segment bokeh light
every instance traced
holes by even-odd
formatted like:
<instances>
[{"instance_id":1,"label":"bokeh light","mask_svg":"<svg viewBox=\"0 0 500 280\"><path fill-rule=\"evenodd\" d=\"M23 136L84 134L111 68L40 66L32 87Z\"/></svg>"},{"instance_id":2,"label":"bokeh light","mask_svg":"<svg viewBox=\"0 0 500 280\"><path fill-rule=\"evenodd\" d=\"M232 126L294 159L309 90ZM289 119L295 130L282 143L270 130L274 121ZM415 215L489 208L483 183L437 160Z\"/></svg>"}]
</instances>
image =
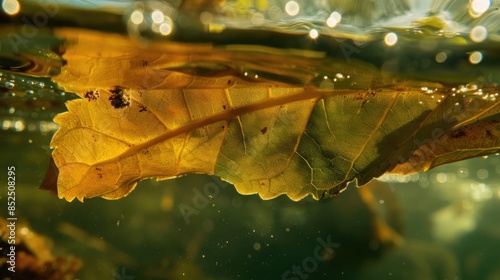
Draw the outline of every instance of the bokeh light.
<instances>
[{"instance_id":1,"label":"bokeh light","mask_svg":"<svg viewBox=\"0 0 500 280\"><path fill-rule=\"evenodd\" d=\"M210 12L206 11L205 11L200 14L200 19L201 23L205 24L206 25L210 24L213 20L213 16Z\"/></svg>"},{"instance_id":2,"label":"bokeh light","mask_svg":"<svg viewBox=\"0 0 500 280\"><path fill-rule=\"evenodd\" d=\"M474 18L480 17L483 14L488 10L491 4L490 0L472 0L470 4L469 11L469 15Z\"/></svg>"},{"instance_id":3,"label":"bokeh light","mask_svg":"<svg viewBox=\"0 0 500 280\"><path fill-rule=\"evenodd\" d=\"M397 35L394 33L393 32L386 34L386 36L384 38L384 43L388 46L393 46L397 43L398 39Z\"/></svg>"},{"instance_id":4,"label":"bokeh light","mask_svg":"<svg viewBox=\"0 0 500 280\"><path fill-rule=\"evenodd\" d=\"M13 15L17 14L20 10L20 5L18 1L16 0L3 0L2 5L2 9L9 15Z\"/></svg>"},{"instance_id":5,"label":"bokeh light","mask_svg":"<svg viewBox=\"0 0 500 280\"><path fill-rule=\"evenodd\" d=\"M290 1L286 3L285 8L286 13L291 16L295 16L299 13L300 9L300 7L298 3L294 1Z\"/></svg>"},{"instance_id":6,"label":"bokeh light","mask_svg":"<svg viewBox=\"0 0 500 280\"><path fill-rule=\"evenodd\" d=\"M447 58L447 54L444 52L440 52L436 54L435 59L437 63L441 63L445 62Z\"/></svg>"},{"instance_id":7,"label":"bokeh light","mask_svg":"<svg viewBox=\"0 0 500 280\"><path fill-rule=\"evenodd\" d=\"M319 36L319 34L317 30L316 29L312 29L311 31L310 29L309 36L310 38L315 39Z\"/></svg>"},{"instance_id":8,"label":"bokeh light","mask_svg":"<svg viewBox=\"0 0 500 280\"><path fill-rule=\"evenodd\" d=\"M483 26L476 26L471 30L470 35L470 39L474 42L478 43L483 41L488 37L488 33L487 29Z\"/></svg>"},{"instance_id":9,"label":"bokeh light","mask_svg":"<svg viewBox=\"0 0 500 280\"><path fill-rule=\"evenodd\" d=\"M164 20L164 15L160 10L156 10L152 13L151 17L153 21L153 22L158 23L162 23Z\"/></svg>"},{"instance_id":10,"label":"bokeh light","mask_svg":"<svg viewBox=\"0 0 500 280\"><path fill-rule=\"evenodd\" d=\"M332 12L328 18L326 22L327 26L329 26L331 28L335 27L341 20L342 17L340 13L336 12Z\"/></svg>"},{"instance_id":11,"label":"bokeh light","mask_svg":"<svg viewBox=\"0 0 500 280\"><path fill-rule=\"evenodd\" d=\"M480 52L477 51L470 53L469 58L469 62L472 64L477 64L481 62L483 58L482 53Z\"/></svg>"},{"instance_id":12,"label":"bokeh light","mask_svg":"<svg viewBox=\"0 0 500 280\"><path fill-rule=\"evenodd\" d=\"M130 16L132 23L133 23L137 25L141 24L143 22L144 18L142 11L138 10L134 10L136 11L132 12L131 17Z\"/></svg>"},{"instance_id":13,"label":"bokeh light","mask_svg":"<svg viewBox=\"0 0 500 280\"><path fill-rule=\"evenodd\" d=\"M172 26L169 22L165 22L161 24L159 28L160 33L164 36L171 34L172 30Z\"/></svg>"}]
</instances>

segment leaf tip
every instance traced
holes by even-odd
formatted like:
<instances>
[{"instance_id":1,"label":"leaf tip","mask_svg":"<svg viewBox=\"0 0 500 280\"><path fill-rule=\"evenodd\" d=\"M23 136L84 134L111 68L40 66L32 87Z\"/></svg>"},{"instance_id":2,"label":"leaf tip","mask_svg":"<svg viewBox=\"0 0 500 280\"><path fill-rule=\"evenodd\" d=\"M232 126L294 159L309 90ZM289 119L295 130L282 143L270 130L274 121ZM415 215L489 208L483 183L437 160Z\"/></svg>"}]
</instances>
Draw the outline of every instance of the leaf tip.
<instances>
[{"instance_id":1,"label":"leaf tip","mask_svg":"<svg viewBox=\"0 0 500 280\"><path fill-rule=\"evenodd\" d=\"M57 183L58 176L59 174L59 170L51 155L47 171L43 180L39 188L39 189L44 190L46 190L53 194L53 195L58 196Z\"/></svg>"}]
</instances>

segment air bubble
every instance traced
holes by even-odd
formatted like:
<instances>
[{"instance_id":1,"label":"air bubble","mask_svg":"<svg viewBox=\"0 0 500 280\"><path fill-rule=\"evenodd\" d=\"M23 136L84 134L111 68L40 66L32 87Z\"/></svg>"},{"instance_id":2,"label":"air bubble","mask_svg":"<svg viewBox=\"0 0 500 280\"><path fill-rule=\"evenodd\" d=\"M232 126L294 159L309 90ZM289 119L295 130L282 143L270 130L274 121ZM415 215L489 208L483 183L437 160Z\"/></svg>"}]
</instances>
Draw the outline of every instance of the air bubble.
<instances>
[{"instance_id":1,"label":"air bubble","mask_svg":"<svg viewBox=\"0 0 500 280\"><path fill-rule=\"evenodd\" d=\"M469 176L469 170L466 168L459 168L458 171L458 177L465 178Z\"/></svg>"},{"instance_id":2,"label":"air bubble","mask_svg":"<svg viewBox=\"0 0 500 280\"><path fill-rule=\"evenodd\" d=\"M445 62L447 58L447 54L444 52L440 52L436 54L435 59L437 63L441 63Z\"/></svg>"},{"instance_id":3,"label":"air bubble","mask_svg":"<svg viewBox=\"0 0 500 280\"><path fill-rule=\"evenodd\" d=\"M443 173L438 173L436 177L437 182L440 183L446 183L447 181L447 174Z\"/></svg>"},{"instance_id":4,"label":"air bubble","mask_svg":"<svg viewBox=\"0 0 500 280\"><path fill-rule=\"evenodd\" d=\"M488 170L484 169L479 169L476 174L477 176L480 180L484 180L488 178L489 174Z\"/></svg>"}]
</instances>

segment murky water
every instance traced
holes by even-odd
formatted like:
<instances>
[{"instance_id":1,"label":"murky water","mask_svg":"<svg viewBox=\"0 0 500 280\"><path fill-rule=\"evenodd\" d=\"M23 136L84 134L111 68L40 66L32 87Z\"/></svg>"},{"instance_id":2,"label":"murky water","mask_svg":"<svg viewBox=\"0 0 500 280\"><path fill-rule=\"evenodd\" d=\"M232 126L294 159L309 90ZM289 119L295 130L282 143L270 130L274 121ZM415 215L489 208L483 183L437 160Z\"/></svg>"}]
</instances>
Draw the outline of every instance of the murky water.
<instances>
[{"instance_id":1,"label":"murky water","mask_svg":"<svg viewBox=\"0 0 500 280\"><path fill-rule=\"evenodd\" d=\"M462 94L497 102L500 78L498 1L384 1L360 4L356 1L189 1L27 1L3 0L0 22L0 111L2 186L7 186L7 167L16 166L16 213L20 237L29 240L32 231L52 239L52 255L78 258L82 264L75 277L79 279L492 279L499 278L500 224L496 218L500 211L500 158L496 155L446 165L424 173L407 176L387 175L367 187L371 192L351 188L336 199L292 201L284 197L264 202L256 196L241 196L229 185L215 178L197 175L161 182L145 181L129 196L117 201L97 199L68 203L38 189L50 157L49 141L59 126L51 121L56 114L65 111L64 102L78 97L71 92L81 89L86 69L77 69L74 88L62 88L56 81L68 75L65 55L74 50L85 52L85 44L91 44L87 51L114 49L116 55L123 46L144 48L144 56L157 57L160 52L166 54L161 63L151 65L151 78L165 71L215 78L224 75L234 75L253 83L265 82L283 86L312 86L325 91L333 90L407 87L420 89L423 93ZM136 87L153 88L164 80L154 79L131 80ZM113 32L128 35L124 41L106 40L102 32ZM129 69L113 69L101 83L106 83ZM7 191L0 193L3 217L7 217ZM1 277L11 277L4 262L1 268ZM80 34L86 34L85 40L71 41Z\"/></svg>"}]
</instances>

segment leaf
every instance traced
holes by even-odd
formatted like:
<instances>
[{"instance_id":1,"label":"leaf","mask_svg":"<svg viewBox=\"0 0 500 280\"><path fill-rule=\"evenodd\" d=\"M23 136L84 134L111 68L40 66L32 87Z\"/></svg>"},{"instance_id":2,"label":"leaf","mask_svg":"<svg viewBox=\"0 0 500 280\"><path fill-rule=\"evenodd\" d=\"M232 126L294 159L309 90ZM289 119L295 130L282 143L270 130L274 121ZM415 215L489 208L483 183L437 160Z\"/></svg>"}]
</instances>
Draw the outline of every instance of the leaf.
<instances>
[{"instance_id":1,"label":"leaf","mask_svg":"<svg viewBox=\"0 0 500 280\"><path fill-rule=\"evenodd\" d=\"M395 169L391 170L391 173L399 173L404 174L421 171L426 171L437 166L450 162L458 161L463 159L497 153L500 145L500 121L497 119L490 119L478 122L455 129L447 133L439 132L435 135L433 140L422 144L413 153L407 161L398 165Z\"/></svg>"},{"instance_id":2,"label":"leaf","mask_svg":"<svg viewBox=\"0 0 500 280\"><path fill-rule=\"evenodd\" d=\"M336 195L346 188L347 183L356 180L360 186L388 171L407 173L423 170L452 161L499 152L500 103L490 89L452 89L436 84L430 94L415 83L396 82L363 65L331 64L326 68L320 53L311 52L301 56L291 51L261 49L257 52L220 50L209 47L195 48L186 45L152 46L143 50L119 36L102 37L80 32L75 39L80 43L69 47L65 57L68 63L56 80L63 86L78 93L83 99L67 102L68 112L57 116L54 120L61 125L51 144L57 172L57 194L68 201L99 196L108 199L119 199L132 191L139 180L146 178L168 179L191 173L213 174L234 184L241 194L258 194L266 200L286 193L292 200L299 200L308 195L318 199L327 194ZM339 72L337 81L322 75ZM100 42L99 49L91 47L96 40ZM385 85L389 79L391 86Z\"/></svg>"}]
</instances>

